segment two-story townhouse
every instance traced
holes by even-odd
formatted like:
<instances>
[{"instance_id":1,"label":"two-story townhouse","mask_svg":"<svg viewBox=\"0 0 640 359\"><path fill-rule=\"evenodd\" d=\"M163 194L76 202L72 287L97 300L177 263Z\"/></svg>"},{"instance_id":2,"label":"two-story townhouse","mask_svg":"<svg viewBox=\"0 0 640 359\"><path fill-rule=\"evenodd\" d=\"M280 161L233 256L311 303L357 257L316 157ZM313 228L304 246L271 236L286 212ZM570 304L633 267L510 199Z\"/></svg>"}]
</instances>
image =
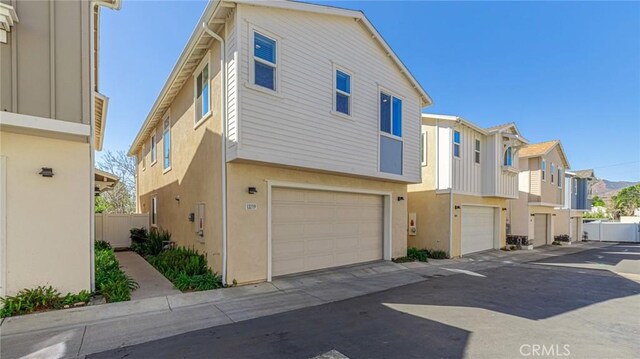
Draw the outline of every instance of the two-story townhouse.
<instances>
[{"instance_id":1,"label":"two-story townhouse","mask_svg":"<svg viewBox=\"0 0 640 359\"><path fill-rule=\"evenodd\" d=\"M507 201L518 197L518 149L527 143L513 123L484 129L458 116L422 114L421 162L422 168L422 183L408 186L409 231L408 244L414 247L443 250L453 257L504 246L506 238L507 217L506 213Z\"/></svg>"},{"instance_id":2,"label":"two-story townhouse","mask_svg":"<svg viewBox=\"0 0 640 359\"><path fill-rule=\"evenodd\" d=\"M0 296L11 295L22 289L48 284L63 292L75 292L92 289L93 283L94 193L104 188L95 185L94 152L102 147L108 99L98 92L97 63L100 7L119 9L120 0L88 1L20 1L0 0ZM98 177L114 179L109 174L101 173Z\"/></svg>"},{"instance_id":3,"label":"two-story townhouse","mask_svg":"<svg viewBox=\"0 0 640 359\"><path fill-rule=\"evenodd\" d=\"M545 142L528 145L520 150L519 164L520 168L519 181L519 196L517 200L512 200L508 208L508 212L511 225L510 234L527 238L530 244L537 246L553 243L553 237L556 232L554 228L557 216L563 205L565 184L565 171L570 167L563 148L559 139Z\"/></svg>"},{"instance_id":4,"label":"two-story townhouse","mask_svg":"<svg viewBox=\"0 0 640 359\"><path fill-rule=\"evenodd\" d=\"M296 2L210 1L190 39L129 151L138 160L138 190L140 211L151 213L152 224L170 231L178 245L192 247L206 254L211 267L222 274L225 282L247 283L269 280L274 276L406 255L406 184L420 182L419 136L421 109L432 101L362 12Z\"/></svg>"},{"instance_id":5,"label":"two-story townhouse","mask_svg":"<svg viewBox=\"0 0 640 359\"><path fill-rule=\"evenodd\" d=\"M565 171L564 196L562 209L558 211L554 228L554 235L568 235L571 241L577 241L582 240L582 220L584 213L591 210L591 202L589 198L590 186L590 182L596 178L593 169L586 169L588 170Z\"/></svg>"}]
</instances>

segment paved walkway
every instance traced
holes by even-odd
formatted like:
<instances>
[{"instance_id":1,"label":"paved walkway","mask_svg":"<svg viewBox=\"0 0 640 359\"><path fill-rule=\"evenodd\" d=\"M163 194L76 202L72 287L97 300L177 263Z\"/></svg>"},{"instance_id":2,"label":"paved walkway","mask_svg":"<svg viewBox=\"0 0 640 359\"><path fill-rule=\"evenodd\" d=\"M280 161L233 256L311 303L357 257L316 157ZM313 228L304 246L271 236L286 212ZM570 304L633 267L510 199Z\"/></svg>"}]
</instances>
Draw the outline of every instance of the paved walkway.
<instances>
[{"instance_id":1,"label":"paved walkway","mask_svg":"<svg viewBox=\"0 0 640 359\"><path fill-rule=\"evenodd\" d=\"M181 293L179 290L175 289L174 285L138 254L131 251L115 252L118 260L124 271L130 276L139 284L139 288L132 292L131 299L136 300L172 295Z\"/></svg>"},{"instance_id":2,"label":"paved walkway","mask_svg":"<svg viewBox=\"0 0 640 359\"><path fill-rule=\"evenodd\" d=\"M152 298L6 318L0 326L0 358L14 358L35 354L44 357L72 358L116 348L160 339L187 332L356 297L438 277L453 275L476 275L475 271L508 265L561 256L612 244L587 243L568 247L545 247L530 251L505 252L497 250L471 255L461 259L433 260L428 263L413 263L397 264L390 262L379 262L280 278L272 282L203 292L184 293Z\"/></svg>"}]
</instances>

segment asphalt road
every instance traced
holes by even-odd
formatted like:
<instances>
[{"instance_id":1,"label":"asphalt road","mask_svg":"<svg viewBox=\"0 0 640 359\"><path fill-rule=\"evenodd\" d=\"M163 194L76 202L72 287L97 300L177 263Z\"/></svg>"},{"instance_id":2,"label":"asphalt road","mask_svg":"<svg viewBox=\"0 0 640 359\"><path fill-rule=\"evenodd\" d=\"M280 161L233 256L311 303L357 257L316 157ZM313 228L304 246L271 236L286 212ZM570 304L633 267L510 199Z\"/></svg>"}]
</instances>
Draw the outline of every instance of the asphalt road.
<instances>
[{"instance_id":1,"label":"asphalt road","mask_svg":"<svg viewBox=\"0 0 640 359\"><path fill-rule=\"evenodd\" d=\"M609 270L622 260L632 261L640 259L640 246L622 245L587 251L532 263L511 265L482 271L430 279L418 283L352 299L183 334L160 340L92 355L88 358L313 358L326 354L323 358L503 358L552 357L585 358L640 358L640 276L622 275ZM586 267L602 265L602 269L591 269Z\"/></svg>"}]
</instances>

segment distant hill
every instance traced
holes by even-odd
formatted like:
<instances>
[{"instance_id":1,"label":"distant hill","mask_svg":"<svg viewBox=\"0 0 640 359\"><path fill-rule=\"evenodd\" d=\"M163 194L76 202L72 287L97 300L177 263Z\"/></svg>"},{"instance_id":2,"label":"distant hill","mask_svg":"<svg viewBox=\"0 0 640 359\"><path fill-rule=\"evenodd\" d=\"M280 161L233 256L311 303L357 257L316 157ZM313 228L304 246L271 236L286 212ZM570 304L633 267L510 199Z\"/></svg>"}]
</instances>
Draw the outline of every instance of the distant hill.
<instances>
[{"instance_id":1,"label":"distant hill","mask_svg":"<svg viewBox=\"0 0 640 359\"><path fill-rule=\"evenodd\" d=\"M604 179L600 179L593 183L591 187L592 193L594 195L596 195L604 199L609 199L616 194L620 190L627 187L640 183L640 182L620 181L611 181Z\"/></svg>"}]
</instances>

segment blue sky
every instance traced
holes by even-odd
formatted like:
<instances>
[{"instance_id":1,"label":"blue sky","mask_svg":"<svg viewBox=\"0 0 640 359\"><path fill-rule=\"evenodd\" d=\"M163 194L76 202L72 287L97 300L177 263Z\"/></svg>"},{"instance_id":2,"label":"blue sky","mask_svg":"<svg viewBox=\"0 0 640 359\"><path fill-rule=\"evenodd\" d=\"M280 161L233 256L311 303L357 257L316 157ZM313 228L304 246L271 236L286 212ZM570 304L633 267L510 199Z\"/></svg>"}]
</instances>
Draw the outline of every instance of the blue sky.
<instances>
[{"instance_id":1,"label":"blue sky","mask_svg":"<svg viewBox=\"0 0 640 359\"><path fill-rule=\"evenodd\" d=\"M487 126L514 121L524 135L532 142L561 139L573 169L594 168L599 178L640 181L640 2L634 2L373 2L332 1L320 3L362 10L435 101L425 112L459 115L482 126ZM154 102L206 5L206 1L160 1L156 2L124 0L121 11L103 10L101 20L100 91L110 98L104 149L127 150Z\"/></svg>"}]
</instances>

